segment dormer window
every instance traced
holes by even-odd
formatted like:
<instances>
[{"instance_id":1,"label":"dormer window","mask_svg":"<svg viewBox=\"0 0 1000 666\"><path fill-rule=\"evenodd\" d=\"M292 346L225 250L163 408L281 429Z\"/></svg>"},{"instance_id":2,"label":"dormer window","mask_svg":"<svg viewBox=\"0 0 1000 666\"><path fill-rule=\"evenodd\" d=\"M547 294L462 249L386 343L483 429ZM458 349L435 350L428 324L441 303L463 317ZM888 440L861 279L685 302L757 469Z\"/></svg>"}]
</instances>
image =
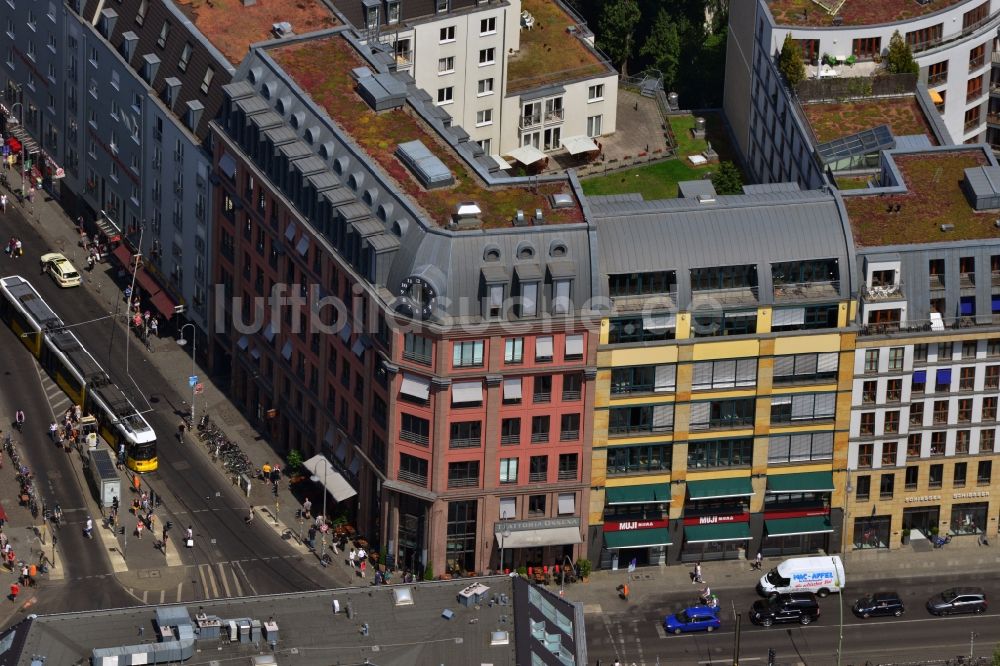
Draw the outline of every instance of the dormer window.
<instances>
[{"instance_id":1,"label":"dormer window","mask_svg":"<svg viewBox=\"0 0 1000 666\"><path fill-rule=\"evenodd\" d=\"M363 0L365 28L372 29L377 27L379 23L379 0Z\"/></svg>"},{"instance_id":2,"label":"dormer window","mask_svg":"<svg viewBox=\"0 0 1000 666\"><path fill-rule=\"evenodd\" d=\"M494 285L489 285L488 318L500 318L502 314L502 310L504 295L504 287L501 283Z\"/></svg>"},{"instance_id":3,"label":"dormer window","mask_svg":"<svg viewBox=\"0 0 1000 666\"><path fill-rule=\"evenodd\" d=\"M570 293L571 281L567 280L555 280L553 283L553 303L552 301L553 314L561 315L569 313L571 308Z\"/></svg>"},{"instance_id":4,"label":"dormer window","mask_svg":"<svg viewBox=\"0 0 1000 666\"><path fill-rule=\"evenodd\" d=\"M436 13L442 13L447 12L449 9L450 0L436 0Z\"/></svg>"},{"instance_id":5,"label":"dormer window","mask_svg":"<svg viewBox=\"0 0 1000 666\"><path fill-rule=\"evenodd\" d=\"M531 282L529 283L522 283L521 288L521 317L533 317L537 315L538 287L538 282Z\"/></svg>"},{"instance_id":6,"label":"dormer window","mask_svg":"<svg viewBox=\"0 0 1000 666\"><path fill-rule=\"evenodd\" d=\"M399 0L388 0L387 5L387 24L395 24L399 22L400 18L400 4Z\"/></svg>"},{"instance_id":7,"label":"dormer window","mask_svg":"<svg viewBox=\"0 0 1000 666\"><path fill-rule=\"evenodd\" d=\"M165 21L161 28L159 35L157 39L157 44L160 48L164 48L170 32L171 26L169 22Z\"/></svg>"}]
</instances>

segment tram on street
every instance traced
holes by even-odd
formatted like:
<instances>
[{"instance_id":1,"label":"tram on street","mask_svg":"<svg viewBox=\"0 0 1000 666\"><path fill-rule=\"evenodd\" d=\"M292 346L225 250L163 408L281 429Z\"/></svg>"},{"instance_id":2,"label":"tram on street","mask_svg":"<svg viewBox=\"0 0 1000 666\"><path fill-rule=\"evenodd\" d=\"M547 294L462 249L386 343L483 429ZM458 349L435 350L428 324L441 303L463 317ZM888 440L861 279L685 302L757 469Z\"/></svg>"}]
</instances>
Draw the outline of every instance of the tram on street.
<instances>
[{"instance_id":1,"label":"tram on street","mask_svg":"<svg viewBox=\"0 0 1000 666\"><path fill-rule=\"evenodd\" d=\"M31 283L19 276L0 277L0 318L20 340L74 404L82 406L84 413L95 416L98 433L117 451L121 443L125 445L127 467L138 474L157 470L156 433L121 389L112 382L111 378L40 296Z\"/></svg>"}]
</instances>

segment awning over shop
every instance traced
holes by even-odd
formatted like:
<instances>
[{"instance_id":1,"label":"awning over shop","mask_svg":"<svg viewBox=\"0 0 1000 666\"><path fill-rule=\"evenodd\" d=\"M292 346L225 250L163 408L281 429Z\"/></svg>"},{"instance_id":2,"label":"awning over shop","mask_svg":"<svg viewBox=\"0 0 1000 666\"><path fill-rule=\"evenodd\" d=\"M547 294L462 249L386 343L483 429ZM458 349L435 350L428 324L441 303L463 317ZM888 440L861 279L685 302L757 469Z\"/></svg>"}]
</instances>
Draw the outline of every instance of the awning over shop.
<instances>
[{"instance_id":1,"label":"awning over shop","mask_svg":"<svg viewBox=\"0 0 1000 666\"><path fill-rule=\"evenodd\" d=\"M700 543L750 540L750 533L749 522L736 522L734 523L722 523L707 525L686 526L684 530L686 543Z\"/></svg>"},{"instance_id":2,"label":"awning over shop","mask_svg":"<svg viewBox=\"0 0 1000 666\"><path fill-rule=\"evenodd\" d=\"M511 150L507 155L524 165L530 165L545 158L545 153L533 146L527 145Z\"/></svg>"},{"instance_id":3,"label":"awning over shop","mask_svg":"<svg viewBox=\"0 0 1000 666\"><path fill-rule=\"evenodd\" d=\"M767 479L767 494L810 492L830 492L834 491L832 472L811 472L805 473L774 475L769 475Z\"/></svg>"},{"instance_id":4,"label":"awning over shop","mask_svg":"<svg viewBox=\"0 0 1000 666\"><path fill-rule=\"evenodd\" d=\"M160 291L150 296L150 301L156 310L160 312L164 319L169 320L174 316L176 304L170 295L164 291Z\"/></svg>"},{"instance_id":5,"label":"awning over shop","mask_svg":"<svg viewBox=\"0 0 1000 666\"><path fill-rule=\"evenodd\" d=\"M829 533L834 531L828 516L805 517L769 520L765 521L767 535L771 537Z\"/></svg>"},{"instance_id":6,"label":"awning over shop","mask_svg":"<svg viewBox=\"0 0 1000 666\"><path fill-rule=\"evenodd\" d=\"M509 536L504 537L501 532L496 533L497 544L502 544L504 548L523 548L578 544L583 542L579 528L570 526L543 529L512 531Z\"/></svg>"},{"instance_id":7,"label":"awning over shop","mask_svg":"<svg viewBox=\"0 0 1000 666\"><path fill-rule=\"evenodd\" d=\"M134 262L132 259L132 254L128 247L124 245L120 245L113 249L111 255L125 267L128 268L134 267Z\"/></svg>"},{"instance_id":8,"label":"awning over shop","mask_svg":"<svg viewBox=\"0 0 1000 666\"><path fill-rule=\"evenodd\" d=\"M672 545L668 528L655 528L653 529L611 532L604 533L605 547L610 550L626 548L639 548L657 546L667 546Z\"/></svg>"},{"instance_id":9,"label":"awning over shop","mask_svg":"<svg viewBox=\"0 0 1000 666\"><path fill-rule=\"evenodd\" d=\"M797 534L828 534L833 531L829 516L806 516L802 518L783 518L779 520L765 520L764 525L767 529L767 536L793 536Z\"/></svg>"},{"instance_id":10,"label":"awning over shop","mask_svg":"<svg viewBox=\"0 0 1000 666\"><path fill-rule=\"evenodd\" d=\"M651 484L617 487L608 487L606 493L606 505L624 505L631 504L664 503L670 502L671 497L668 484Z\"/></svg>"},{"instance_id":11,"label":"awning over shop","mask_svg":"<svg viewBox=\"0 0 1000 666\"><path fill-rule=\"evenodd\" d=\"M750 477L737 477L733 478L716 479L700 481L692 481L687 484L689 499L696 500L714 499L749 496L754 494Z\"/></svg>"},{"instance_id":12,"label":"awning over shop","mask_svg":"<svg viewBox=\"0 0 1000 666\"><path fill-rule=\"evenodd\" d=\"M581 135L577 136L573 136L562 139L562 145L571 155L575 155L598 150L598 146L592 139L586 136Z\"/></svg>"},{"instance_id":13,"label":"awning over shop","mask_svg":"<svg viewBox=\"0 0 1000 666\"><path fill-rule=\"evenodd\" d=\"M327 459L321 455L317 455L304 462L304 466L313 474L338 503L357 495L357 493L340 473L336 471Z\"/></svg>"}]
</instances>

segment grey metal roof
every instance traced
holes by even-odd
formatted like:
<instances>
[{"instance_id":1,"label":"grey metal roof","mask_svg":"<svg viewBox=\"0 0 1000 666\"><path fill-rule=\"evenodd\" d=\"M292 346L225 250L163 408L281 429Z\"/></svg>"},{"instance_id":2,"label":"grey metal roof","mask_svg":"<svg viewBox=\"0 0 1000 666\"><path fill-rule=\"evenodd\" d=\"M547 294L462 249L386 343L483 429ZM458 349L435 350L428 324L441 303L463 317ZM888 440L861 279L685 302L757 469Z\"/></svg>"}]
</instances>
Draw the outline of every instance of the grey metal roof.
<instances>
[{"instance_id":1,"label":"grey metal roof","mask_svg":"<svg viewBox=\"0 0 1000 666\"><path fill-rule=\"evenodd\" d=\"M817 145L816 149L822 161L827 164L836 160L854 156L860 156L874 153L893 148L896 144L891 131L888 125L883 124L876 127L842 137L828 142Z\"/></svg>"},{"instance_id":2,"label":"grey metal roof","mask_svg":"<svg viewBox=\"0 0 1000 666\"><path fill-rule=\"evenodd\" d=\"M774 183L752 184L743 185L743 192L748 195L759 194L765 194L777 192L797 192L802 189L797 182L776 182Z\"/></svg>"},{"instance_id":3,"label":"grey metal roof","mask_svg":"<svg viewBox=\"0 0 1000 666\"><path fill-rule=\"evenodd\" d=\"M916 135L908 135L896 137L896 150L923 150L934 146L927 134L918 134Z\"/></svg>"},{"instance_id":4,"label":"grey metal roof","mask_svg":"<svg viewBox=\"0 0 1000 666\"><path fill-rule=\"evenodd\" d=\"M345 187L332 187L321 192L321 197L328 202L331 206L338 207L355 200L353 194Z\"/></svg>"},{"instance_id":5,"label":"grey metal roof","mask_svg":"<svg viewBox=\"0 0 1000 666\"><path fill-rule=\"evenodd\" d=\"M703 204L687 199L590 205L597 222L600 264L603 275L622 273L669 270L677 271L679 305L683 307L689 302L690 268L757 264L761 302L771 302L770 264L785 261L830 258L838 260L840 267L841 295L846 297L852 290L853 242L837 201L833 195L819 191L804 191L754 195L718 196L714 203Z\"/></svg>"},{"instance_id":6,"label":"grey metal roof","mask_svg":"<svg viewBox=\"0 0 1000 666\"><path fill-rule=\"evenodd\" d=\"M383 223L373 218L369 217L350 223L354 232L362 237L366 237L378 234L384 233L385 228Z\"/></svg>"},{"instance_id":7,"label":"grey metal roof","mask_svg":"<svg viewBox=\"0 0 1000 666\"><path fill-rule=\"evenodd\" d=\"M376 252L383 252L398 248L400 244L399 238L393 235L384 233L367 237L365 240Z\"/></svg>"},{"instance_id":8,"label":"grey metal roof","mask_svg":"<svg viewBox=\"0 0 1000 666\"><path fill-rule=\"evenodd\" d=\"M1000 167L994 167L981 166L964 169L965 179L972 191L977 197L992 196L1000 193Z\"/></svg>"},{"instance_id":9,"label":"grey metal roof","mask_svg":"<svg viewBox=\"0 0 1000 666\"><path fill-rule=\"evenodd\" d=\"M284 124L283 117L273 111L269 111L260 114L256 114L250 117L250 121L258 128L262 131L278 127Z\"/></svg>"},{"instance_id":10,"label":"grey metal roof","mask_svg":"<svg viewBox=\"0 0 1000 666\"><path fill-rule=\"evenodd\" d=\"M424 187L428 189L432 189L450 185L454 182L454 178L446 165L419 140L414 140L397 145L396 154Z\"/></svg>"},{"instance_id":11,"label":"grey metal roof","mask_svg":"<svg viewBox=\"0 0 1000 666\"><path fill-rule=\"evenodd\" d=\"M328 171L329 168L325 161L314 155L310 152L309 156L294 163L295 169L306 175L319 174Z\"/></svg>"},{"instance_id":12,"label":"grey metal roof","mask_svg":"<svg viewBox=\"0 0 1000 666\"><path fill-rule=\"evenodd\" d=\"M366 206L355 200L352 195L351 202L340 206L336 209L338 213L346 222L350 222L367 216L371 213Z\"/></svg>"},{"instance_id":13,"label":"grey metal roof","mask_svg":"<svg viewBox=\"0 0 1000 666\"><path fill-rule=\"evenodd\" d=\"M278 151L290 160L300 159L313 154L309 147L302 140L296 140L278 146Z\"/></svg>"},{"instance_id":14,"label":"grey metal roof","mask_svg":"<svg viewBox=\"0 0 1000 666\"><path fill-rule=\"evenodd\" d=\"M297 134L288 126L283 125L265 131L265 135L272 144L276 147L298 140Z\"/></svg>"},{"instance_id":15,"label":"grey metal roof","mask_svg":"<svg viewBox=\"0 0 1000 666\"><path fill-rule=\"evenodd\" d=\"M341 186L339 179L330 171L326 170L319 173L309 175L307 179L313 188L319 192Z\"/></svg>"},{"instance_id":16,"label":"grey metal roof","mask_svg":"<svg viewBox=\"0 0 1000 666\"><path fill-rule=\"evenodd\" d=\"M235 100L236 105L243 111L245 115L251 115L264 112L270 109L269 105L260 96L255 95Z\"/></svg>"}]
</instances>

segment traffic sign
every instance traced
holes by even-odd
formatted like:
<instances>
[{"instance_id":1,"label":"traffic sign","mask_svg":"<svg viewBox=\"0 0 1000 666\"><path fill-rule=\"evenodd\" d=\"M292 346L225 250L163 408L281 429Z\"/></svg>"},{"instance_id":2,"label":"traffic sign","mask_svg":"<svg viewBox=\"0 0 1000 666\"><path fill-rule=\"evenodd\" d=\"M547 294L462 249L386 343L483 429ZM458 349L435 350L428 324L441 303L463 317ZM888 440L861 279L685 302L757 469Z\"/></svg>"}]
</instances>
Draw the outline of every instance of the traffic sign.
<instances>
[{"instance_id":1,"label":"traffic sign","mask_svg":"<svg viewBox=\"0 0 1000 666\"><path fill-rule=\"evenodd\" d=\"M195 395L200 395L203 393L204 389L204 384L202 383L197 383L194 387L194 391Z\"/></svg>"},{"instance_id":2,"label":"traffic sign","mask_svg":"<svg viewBox=\"0 0 1000 666\"><path fill-rule=\"evenodd\" d=\"M320 531L324 533L328 531L329 529L328 525L324 523L325 524L320 525Z\"/></svg>"},{"instance_id":3,"label":"traffic sign","mask_svg":"<svg viewBox=\"0 0 1000 666\"><path fill-rule=\"evenodd\" d=\"M191 375L193 376L189 376L189 386L191 387L195 387L195 386L198 382L198 376L196 375Z\"/></svg>"}]
</instances>

